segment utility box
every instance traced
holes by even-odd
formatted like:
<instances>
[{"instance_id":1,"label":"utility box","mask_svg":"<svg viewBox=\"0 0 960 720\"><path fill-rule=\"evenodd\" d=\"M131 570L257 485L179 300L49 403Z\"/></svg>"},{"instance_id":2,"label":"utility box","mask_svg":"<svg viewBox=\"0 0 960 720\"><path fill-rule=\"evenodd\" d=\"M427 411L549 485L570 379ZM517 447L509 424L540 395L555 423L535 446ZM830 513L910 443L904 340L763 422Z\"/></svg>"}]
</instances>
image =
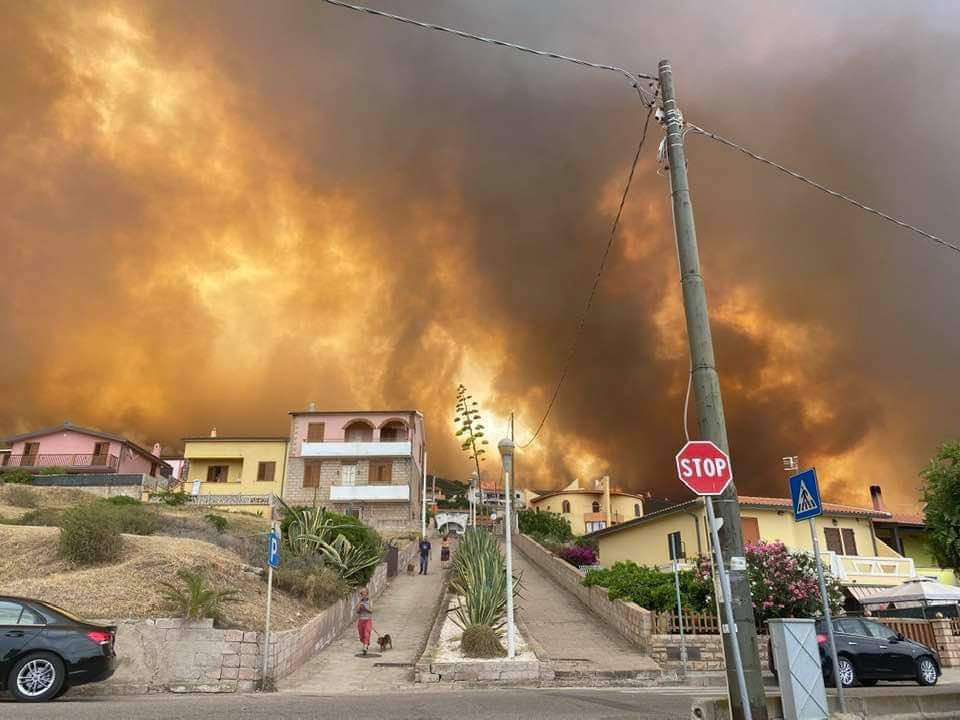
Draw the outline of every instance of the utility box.
<instances>
[{"instance_id":1,"label":"utility box","mask_svg":"<svg viewBox=\"0 0 960 720\"><path fill-rule=\"evenodd\" d=\"M777 672L781 695L784 720L827 720L829 714L815 623L813 619L777 619L768 621L772 650L773 662Z\"/></svg>"}]
</instances>

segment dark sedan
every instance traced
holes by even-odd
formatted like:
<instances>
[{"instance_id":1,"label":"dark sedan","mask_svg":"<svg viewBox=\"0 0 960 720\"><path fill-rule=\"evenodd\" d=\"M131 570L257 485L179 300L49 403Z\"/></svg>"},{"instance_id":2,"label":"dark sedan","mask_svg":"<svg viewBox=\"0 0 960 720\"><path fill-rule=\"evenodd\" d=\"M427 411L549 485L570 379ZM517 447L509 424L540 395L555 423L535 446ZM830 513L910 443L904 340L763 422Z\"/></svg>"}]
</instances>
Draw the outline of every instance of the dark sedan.
<instances>
[{"instance_id":1,"label":"dark sedan","mask_svg":"<svg viewBox=\"0 0 960 720\"><path fill-rule=\"evenodd\" d=\"M881 680L892 681L913 680L922 685L935 685L942 673L937 652L922 644L908 639L880 623L866 618L840 618L833 621L840 679L844 687L850 687L856 684L871 686ZM824 678L829 684L835 684L828 645L826 621L820 620L817 624L817 638ZM772 651L770 647L770 670L776 675Z\"/></svg>"},{"instance_id":2,"label":"dark sedan","mask_svg":"<svg viewBox=\"0 0 960 720\"><path fill-rule=\"evenodd\" d=\"M111 676L114 670L115 658L114 648L116 628L101 626L87 622L62 609L41 601L0 595L0 690L7 690L17 701L40 702L56 698L73 686L103 680Z\"/></svg>"}]
</instances>

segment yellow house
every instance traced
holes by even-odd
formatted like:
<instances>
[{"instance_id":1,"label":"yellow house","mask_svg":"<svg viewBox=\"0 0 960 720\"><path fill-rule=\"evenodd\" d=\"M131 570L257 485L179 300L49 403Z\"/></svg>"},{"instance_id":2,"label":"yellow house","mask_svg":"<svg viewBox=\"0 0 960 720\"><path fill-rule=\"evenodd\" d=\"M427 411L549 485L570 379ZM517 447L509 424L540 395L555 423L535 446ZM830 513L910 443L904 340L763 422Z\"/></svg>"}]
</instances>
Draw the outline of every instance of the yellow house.
<instances>
[{"instance_id":1,"label":"yellow house","mask_svg":"<svg viewBox=\"0 0 960 720\"><path fill-rule=\"evenodd\" d=\"M569 521L572 531L576 536L612 527L643 515L643 496L611 490L609 477L603 477L595 489L582 489L577 479L562 490L546 492L531 498L528 504L531 509L559 514Z\"/></svg>"},{"instance_id":2,"label":"yellow house","mask_svg":"<svg viewBox=\"0 0 960 720\"><path fill-rule=\"evenodd\" d=\"M890 514L876 510L825 503L823 515L814 520L825 562L835 577L846 586L853 597L861 599L879 588L899 584L908 578L917 577L913 559L902 557L874 534L874 518L888 518ZM669 568L673 559L688 560L710 553L703 500L694 499L591 534L599 545L599 561L606 567L620 561L631 560L641 565ZM808 522L794 522L790 499L740 496L743 535L745 544L767 541L782 541L790 550L813 552Z\"/></svg>"},{"instance_id":3,"label":"yellow house","mask_svg":"<svg viewBox=\"0 0 960 720\"><path fill-rule=\"evenodd\" d=\"M216 507L227 510L239 510L262 513L267 516L272 496L281 497L286 469L288 437L219 437L213 436L184 438L184 456L189 464L185 484L185 490L193 495L196 504Z\"/></svg>"}]
</instances>

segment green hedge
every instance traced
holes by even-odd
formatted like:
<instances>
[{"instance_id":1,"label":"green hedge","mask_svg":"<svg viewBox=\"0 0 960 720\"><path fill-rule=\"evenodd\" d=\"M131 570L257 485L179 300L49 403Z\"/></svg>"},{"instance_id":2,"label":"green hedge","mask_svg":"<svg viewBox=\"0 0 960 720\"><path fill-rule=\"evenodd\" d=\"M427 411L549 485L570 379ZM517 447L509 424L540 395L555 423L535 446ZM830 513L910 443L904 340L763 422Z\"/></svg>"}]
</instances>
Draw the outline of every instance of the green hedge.
<instances>
[{"instance_id":1,"label":"green hedge","mask_svg":"<svg viewBox=\"0 0 960 720\"><path fill-rule=\"evenodd\" d=\"M663 572L656 569L638 565L631 561L615 563L610 569L589 570L586 575L583 584L587 586L597 586L607 588L609 600L622 599L637 603L641 607L654 611L676 611L676 601L673 572ZM712 610L714 606L708 601L709 586L697 580L695 573L690 571L680 571L681 598L684 608L698 612Z\"/></svg>"}]
</instances>

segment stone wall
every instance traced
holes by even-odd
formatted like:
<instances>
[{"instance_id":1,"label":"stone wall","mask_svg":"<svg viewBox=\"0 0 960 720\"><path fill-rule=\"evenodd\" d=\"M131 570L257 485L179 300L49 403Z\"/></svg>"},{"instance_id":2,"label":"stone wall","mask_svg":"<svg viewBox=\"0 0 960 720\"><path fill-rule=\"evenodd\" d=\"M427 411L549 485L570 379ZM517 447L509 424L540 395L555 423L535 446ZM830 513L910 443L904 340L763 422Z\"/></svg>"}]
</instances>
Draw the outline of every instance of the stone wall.
<instances>
[{"instance_id":1,"label":"stone wall","mask_svg":"<svg viewBox=\"0 0 960 720\"><path fill-rule=\"evenodd\" d=\"M687 652L687 671L723 671L725 667L722 640L719 635L685 635L685 641ZM650 655L663 669L676 670L682 668L680 635L652 635L650 639ZM761 666L763 670L768 670L768 635L758 635L758 642Z\"/></svg>"},{"instance_id":2,"label":"stone wall","mask_svg":"<svg viewBox=\"0 0 960 720\"><path fill-rule=\"evenodd\" d=\"M613 629L646 653L650 653L650 642L653 626L653 617L651 612L632 602L621 600L608 600L606 588L583 586L582 581L586 573L553 555L538 543L525 535L515 533L513 537L514 546L549 576L559 585L579 599Z\"/></svg>"},{"instance_id":3,"label":"stone wall","mask_svg":"<svg viewBox=\"0 0 960 720\"><path fill-rule=\"evenodd\" d=\"M143 693L154 691L187 692L248 692L259 685L263 663L264 633L239 629L214 629L212 620L194 622L162 618L141 620L101 621L117 627L116 649L118 660L116 672L108 682L89 687L85 692L114 694ZM358 593L354 593L322 611L302 627L271 634L268 675L275 681L295 671L314 655L332 642L355 618L353 610L358 600ZM374 598L387 587L386 562L379 565L367 587ZM400 571L416 555L417 545L415 541L400 549Z\"/></svg>"},{"instance_id":4,"label":"stone wall","mask_svg":"<svg viewBox=\"0 0 960 720\"><path fill-rule=\"evenodd\" d=\"M960 620L942 619L935 619L930 621L935 637L937 650L943 667L960 667Z\"/></svg>"}]
</instances>

